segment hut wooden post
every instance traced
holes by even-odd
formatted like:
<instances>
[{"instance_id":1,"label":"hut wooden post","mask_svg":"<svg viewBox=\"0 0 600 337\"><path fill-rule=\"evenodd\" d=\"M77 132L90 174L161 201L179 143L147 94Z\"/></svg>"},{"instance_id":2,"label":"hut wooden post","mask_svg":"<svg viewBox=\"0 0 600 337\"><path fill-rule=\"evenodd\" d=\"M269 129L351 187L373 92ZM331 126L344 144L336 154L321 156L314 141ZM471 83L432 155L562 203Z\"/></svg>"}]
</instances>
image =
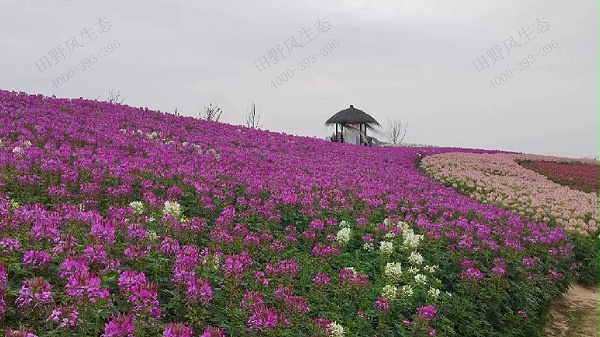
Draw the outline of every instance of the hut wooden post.
<instances>
[{"instance_id":1,"label":"hut wooden post","mask_svg":"<svg viewBox=\"0 0 600 337\"><path fill-rule=\"evenodd\" d=\"M362 122L359 126L359 140L360 144L358 145L363 145L363 141L362 128L362 124L363 126Z\"/></svg>"}]
</instances>

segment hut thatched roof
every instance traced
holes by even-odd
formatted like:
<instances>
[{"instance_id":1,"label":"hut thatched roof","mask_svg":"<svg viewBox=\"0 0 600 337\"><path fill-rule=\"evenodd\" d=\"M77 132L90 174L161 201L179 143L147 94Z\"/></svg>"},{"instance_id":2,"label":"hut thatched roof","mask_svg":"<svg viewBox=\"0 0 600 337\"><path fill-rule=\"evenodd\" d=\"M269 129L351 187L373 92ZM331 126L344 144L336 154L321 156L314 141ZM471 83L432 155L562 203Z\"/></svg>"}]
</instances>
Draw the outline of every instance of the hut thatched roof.
<instances>
[{"instance_id":1,"label":"hut thatched roof","mask_svg":"<svg viewBox=\"0 0 600 337\"><path fill-rule=\"evenodd\" d=\"M356 124L354 125L362 124L366 124L368 128L372 129L372 125L381 126L373 117L361 110L354 108L352 104L350 107L335 114L331 117L325 122L326 125L339 124L345 125L350 124Z\"/></svg>"}]
</instances>

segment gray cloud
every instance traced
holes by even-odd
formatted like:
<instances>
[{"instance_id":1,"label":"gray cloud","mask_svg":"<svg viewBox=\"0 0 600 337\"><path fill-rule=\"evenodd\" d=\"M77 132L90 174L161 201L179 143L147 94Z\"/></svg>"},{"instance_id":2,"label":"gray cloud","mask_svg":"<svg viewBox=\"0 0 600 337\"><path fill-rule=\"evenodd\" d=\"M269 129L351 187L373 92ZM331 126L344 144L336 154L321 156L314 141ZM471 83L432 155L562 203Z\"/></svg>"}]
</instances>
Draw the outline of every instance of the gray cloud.
<instances>
[{"instance_id":1,"label":"gray cloud","mask_svg":"<svg viewBox=\"0 0 600 337\"><path fill-rule=\"evenodd\" d=\"M59 96L96 98L106 95L111 88L125 93L126 104L193 115L205 104L216 101L224 108L224 122L243 125L246 108L257 101L264 129L294 134L323 137L331 133L323 124L328 117L352 104L384 123L387 117L400 118L410 123L405 141L440 145L502 149L544 154L575 156L598 156L598 3L590 0L579 1L576 5L557 0L491 1L464 0L276 1L271 0L211 2L206 1L96 2L64 0L44 1L4 1L0 13L0 48L4 61L0 67L0 88ZM105 17L112 22L111 30L71 54L65 59L40 73L35 62L53 48ZM550 23L549 30L479 73L472 62L510 37L518 38L521 29L535 30L534 23L543 17ZM332 28L304 46L289 53L283 46L287 39L314 25L319 18L327 18ZM115 41L121 46L63 85L54 88L51 81ZM508 69L519 68L518 63L553 40L560 46L547 55L536 57L536 62L495 88L490 88L490 81ZM284 50L284 59L260 72L253 63L279 44ZM321 57L301 72L302 61L322 52L334 39L340 47ZM270 86L277 76L294 69L294 77L275 89Z\"/></svg>"}]
</instances>

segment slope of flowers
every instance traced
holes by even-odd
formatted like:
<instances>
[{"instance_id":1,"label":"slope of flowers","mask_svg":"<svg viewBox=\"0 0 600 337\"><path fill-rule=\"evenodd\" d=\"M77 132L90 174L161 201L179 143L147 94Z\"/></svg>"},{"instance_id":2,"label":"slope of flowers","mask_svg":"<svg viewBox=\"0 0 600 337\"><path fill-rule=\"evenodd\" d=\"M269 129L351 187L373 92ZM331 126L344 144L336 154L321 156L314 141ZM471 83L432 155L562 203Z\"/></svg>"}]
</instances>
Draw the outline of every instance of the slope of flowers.
<instances>
[{"instance_id":1,"label":"slope of flowers","mask_svg":"<svg viewBox=\"0 0 600 337\"><path fill-rule=\"evenodd\" d=\"M482 202L494 204L513 210L524 216L528 216L537 221L554 222L568 230L585 233L594 231L598 229L599 212L599 203L598 196L593 194L570 189L550 181L544 176L520 166L517 162L523 156L515 154L485 154L447 153L424 158L421 163L421 167L430 175L468 194L473 198Z\"/></svg>"},{"instance_id":2,"label":"slope of flowers","mask_svg":"<svg viewBox=\"0 0 600 337\"><path fill-rule=\"evenodd\" d=\"M539 336L549 305L566 289L572 268L571 248L562 229L523 220L517 215L492 205L483 205L424 176L414 164L420 157L465 149L369 148L261 131L163 114L149 110L80 99L71 100L0 91L0 331L9 336L134 336L484 336Z\"/></svg>"},{"instance_id":3,"label":"slope of flowers","mask_svg":"<svg viewBox=\"0 0 600 337\"><path fill-rule=\"evenodd\" d=\"M570 163L560 162L538 161L520 161L519 164L526 168L534 171L547 177L554 182L575 189L590 193L600 194L600 172L598 163Z\"/></svg>"}]
</instances>

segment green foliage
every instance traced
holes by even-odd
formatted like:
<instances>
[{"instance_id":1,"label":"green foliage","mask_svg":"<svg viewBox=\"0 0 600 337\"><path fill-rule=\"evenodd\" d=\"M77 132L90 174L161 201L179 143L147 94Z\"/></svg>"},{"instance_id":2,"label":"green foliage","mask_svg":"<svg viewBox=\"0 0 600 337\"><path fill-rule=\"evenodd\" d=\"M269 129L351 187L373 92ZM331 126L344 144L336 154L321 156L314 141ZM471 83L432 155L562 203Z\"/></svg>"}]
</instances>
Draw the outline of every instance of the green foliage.
<instances>
[{"instance_id":1,"label":"green foliage","mask_svg":"<svg viewBox=\"0 0 600 337\"><path fill-rule=\"evenodd\" d=\"M584 286L591 286L599 284L599 260L600 262L599 249L600 242L598 229L597 231L588 235L577 233L568 233L569 241L574 244L574 250L573 248L575 263L580 264L576 270L578 274L577 281Z\"/></svg>"}]
</instances>

